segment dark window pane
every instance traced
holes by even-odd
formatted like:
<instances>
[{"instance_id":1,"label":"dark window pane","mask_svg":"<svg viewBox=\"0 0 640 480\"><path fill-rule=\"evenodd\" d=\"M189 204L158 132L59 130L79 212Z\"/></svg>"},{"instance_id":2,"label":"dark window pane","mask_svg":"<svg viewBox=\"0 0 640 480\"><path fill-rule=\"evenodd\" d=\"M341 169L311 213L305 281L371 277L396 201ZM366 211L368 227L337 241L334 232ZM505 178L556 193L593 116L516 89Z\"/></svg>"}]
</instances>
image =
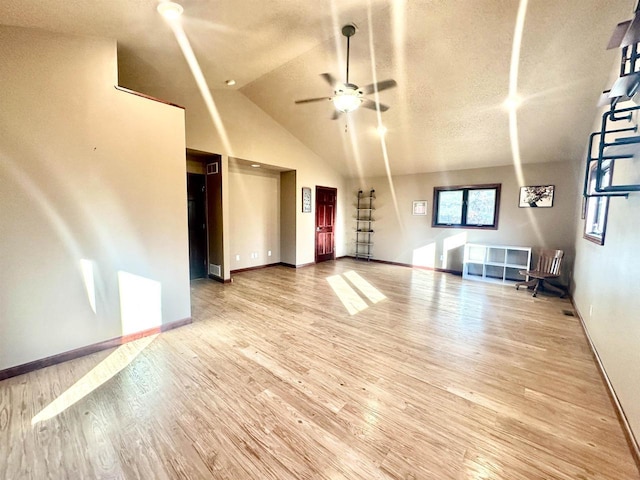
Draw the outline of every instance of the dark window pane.
<instances>
[{"instance_id":1,"label":"dark window pane","mask_svg":"<svg viewBox=\"0 0 640 480\"><path fill-rule=\"evenodd\" d=\"M496 190L492 189L483 189L481 190L469 190L468 196L467 219L467 225L490 225L494 224L496 196Z\"/></svg>"},{"instance_id":2,"label":"dark window pane","mask_svg":"<svg viewBox=\"0 0 640 480\"><path fill-rule=\"evenodd\" d=\"M434 205L432 227L458 228L498 229L498 207L500 196L500 184L482 184L480 185L445 187L434 187Z\"/></svg>"},{"instance_id":3,"label":"dark window pane","mask_svg":"<svg viewBox=\"0 0 640 480\"><path fill-rule=\"evenodd\" d=\"M438 197L438 208L437 223L442 224L462 224L462 218L463 196L463 190L455 190L451 191L440 191Z\"/></svg>"},{"instance_id":4,"label":"dark window pane","mask_svg":"<svg viewBox=\"0 0 640 480\"><path fill-rule=\"evenodd\" d=\"M584 237L591 241L600 245L604 245L604 239L606 228L608 205L608 197L590 197L585 201L587 202L586 209ZM612 170L610 161L604 161L602 165L603 174L602 175L602 185L607 186L611 185ZM589 193L596 193L595 189L596 183L596 165L591 166L589 182Z\"/></svg>"}]
</instances>

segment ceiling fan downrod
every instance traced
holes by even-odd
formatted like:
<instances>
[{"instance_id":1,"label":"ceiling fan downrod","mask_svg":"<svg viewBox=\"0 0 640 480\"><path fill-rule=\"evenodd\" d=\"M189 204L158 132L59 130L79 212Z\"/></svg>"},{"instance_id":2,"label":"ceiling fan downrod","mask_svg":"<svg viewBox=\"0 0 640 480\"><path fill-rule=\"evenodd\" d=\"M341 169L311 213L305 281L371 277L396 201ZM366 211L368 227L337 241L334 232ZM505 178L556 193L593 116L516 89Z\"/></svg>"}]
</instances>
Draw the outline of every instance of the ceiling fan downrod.
<instances>
[{"instance_id":1,"label":"ceiling fan downrod","mask_svg":"<svg viewBox=\"0 0 640 480\"><path fill-rule=\"evenodd\" d=\"M356 28L354 24L348 24L342 27L342 33L347 39L347 50L346 73L346 84L349 84L349 66L350 44L350 37L354 35L356 31Z\"/></svg>"}]
</instances>

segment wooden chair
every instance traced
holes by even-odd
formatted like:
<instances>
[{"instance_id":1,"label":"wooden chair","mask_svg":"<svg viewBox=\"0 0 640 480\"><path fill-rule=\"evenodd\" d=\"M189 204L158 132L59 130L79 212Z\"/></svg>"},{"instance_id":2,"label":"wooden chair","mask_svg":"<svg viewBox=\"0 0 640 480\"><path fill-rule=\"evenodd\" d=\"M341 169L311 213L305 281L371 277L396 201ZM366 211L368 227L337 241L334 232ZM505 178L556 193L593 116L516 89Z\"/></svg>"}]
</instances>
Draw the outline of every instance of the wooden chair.
<instances>
[{"instance_id":1,"label":"wooden chair","mask_svg":"<svg viewBox=\"0 0 640 480\"><path fill-rule=\"evenodd\" d=\"M525 286L529 288L533 287L533 297L536 297L539 289L548 290L553 291L560 294L561 298L566 297L566 291L549 283L543 283L547 280L557 278L561 275L561 266L564 253L562 250L541 249L536 268L533 270L521 270L519 274L528 276L529 280L524 282L519 282L515 285L517 290L521 286Z\"/></svg>"}]
</instances>

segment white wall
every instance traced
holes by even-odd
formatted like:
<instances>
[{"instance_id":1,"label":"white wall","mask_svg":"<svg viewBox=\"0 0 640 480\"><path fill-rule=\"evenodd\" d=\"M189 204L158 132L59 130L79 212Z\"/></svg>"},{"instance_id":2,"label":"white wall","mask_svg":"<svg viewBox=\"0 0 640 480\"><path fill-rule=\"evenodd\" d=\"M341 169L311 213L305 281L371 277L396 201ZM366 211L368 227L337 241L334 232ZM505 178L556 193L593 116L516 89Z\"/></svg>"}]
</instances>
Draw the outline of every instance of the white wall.
<instances>
[{"instance_id":1,"label":"white wall","mask_svg":"<svg viewBox=\"0 0 640 480\"><path fill-rule=\"evenodd\" d=\"M231 165L229 172L229 237L232 270L264 265L280 262L280 171ZM252 259L252 254L258 255Z\"/></svg>"},{"instance_id":2,"label":"white wall","mask_svg":"<svg viewBox=\"0 0 640 480\"><path fill-rule=\"evenodd\" d=\"M583 238L584 220L578 220L575 238L576 259L574 272L575 288L572 293L576 307L581 316L636 438L640 439L640 362L640 256L640 192L630 193L629 199L610 198L605 240L604 246L597 245ZM614 179L617 184L640 183L640 159L636 158L632 160L626 160L614 168ZM577 181L581 193L584 176L585 160L577 159L576 168L579 173ZM600 130L600 116L594 120L594 130ZM626 178L618 175L625 170L629 173Z\"/></svg>"},{"instance_id":3,"label":"white wall","mask_svg":"<svg viewBox=\"0 0 640 480\"><path fill-rule=\"evenodd\" d=\"M356 193L361 187L366 193L373 187L376 191L374 219L373 254L376 259L415 265L462 271L462 244L466 243L557 248L566 251L567 259L565 283L568 279L573 253L575 202L577 191L571 162L523 165L524 184L529 185L555 185L555 195L553 208L518 208L519 186L514 167L499 167L463 170L391 177L396 197L395 203L387 177L380 177L351 182L348 190L350 194L349 218L355 218ZM433 205L433 188L439 186L485 184L501 183L501 193L498 230L490 230L442 228L431 228ZM428 216L412 216L412 204L413 200L428 200ZM350 252L354 251L354 234L350 232Z\"/></svg>"},{"instance_id":4,"label":"white wall","mask_svg":"<svg viewBox=\"0 0 640 480\"><path fill-rule=\"evenodd\" d=\"M0 370L165 323L190 317L185 167L184 111L116 90L116 42L0 26L0 82L2 86L0 116L0 320ZM95 286L95 313L91 302L91 279ZM83 258L86 269L87 283L80 266ZM125 309L121 316L121 298Z\"/></svg>"}]
</instances>

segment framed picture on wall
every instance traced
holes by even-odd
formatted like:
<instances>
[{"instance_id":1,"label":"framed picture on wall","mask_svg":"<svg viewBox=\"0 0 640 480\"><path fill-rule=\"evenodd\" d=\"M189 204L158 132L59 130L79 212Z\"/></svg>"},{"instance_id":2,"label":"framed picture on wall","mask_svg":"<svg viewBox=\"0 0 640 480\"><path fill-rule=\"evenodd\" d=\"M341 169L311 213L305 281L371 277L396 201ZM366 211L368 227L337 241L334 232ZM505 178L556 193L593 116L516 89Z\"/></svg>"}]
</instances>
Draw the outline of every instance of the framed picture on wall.
<instances>
[{"instance_id":1,"label":"framed picture on wall","mask_svg":"<svg viewBox=\"0 0 640 480\"><path fill-rule=\"evenodd\" d=\"M427 201L425 200L420 200L416 201L413 201L413 215L427 215Z\"/></svg>"},{"instance_id":2,"label":"framed picture on wall","mask_svg":"<svg viewBox=\"0 0 640 480\"><path fill-rule=\"evenodd\" d=\"M554 194L554 185L544 185L542 186L525 186L520 188L519 205L520 208L528 208L532 207L549 208L553 206Z\"/></svg>"},{"instance_id":3,"label":"framed picture on wall","mask_svg":"<svg viewBox=\"0 0 640 480\"><path fill-rule=\"evenodd\" d=\"M302 212L305 213L309 213L312 211L311 206L311 188L307 187L302 187Z\"/></svg>"}]
</instances>

